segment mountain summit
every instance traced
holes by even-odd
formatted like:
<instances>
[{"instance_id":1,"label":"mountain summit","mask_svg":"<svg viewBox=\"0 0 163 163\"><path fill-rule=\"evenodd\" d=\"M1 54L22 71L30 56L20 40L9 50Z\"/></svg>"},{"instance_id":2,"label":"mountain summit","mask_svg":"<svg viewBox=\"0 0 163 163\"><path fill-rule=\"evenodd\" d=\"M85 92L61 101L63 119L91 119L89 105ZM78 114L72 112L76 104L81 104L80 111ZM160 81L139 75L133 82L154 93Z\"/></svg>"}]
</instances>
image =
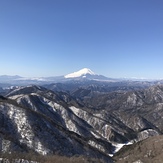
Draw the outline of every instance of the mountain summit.
<instances>
[{"instance_id":1,"label":"mountain summit","mask_svg":"<svg viewBox=\"0 0 163 163\"><path fill-rule=\"evenodd\" d=\"M108 78L102 75L99 75L95 73L91 70L88 68L84 68L80 70L79 71L68 74L63 77L66 79L81 79L96 80L108 80Z\"/></svg>"},{"instance_id":2,"label":"mountain summit","mask_svg":"<svg viewBox=\"0 0 163 163\"><path fill-rule=\"evenodd\" d=\"M96 75L94 72L87 68L84 68L80 70L79 71L68 74L63 77L68 78L72 78L83 77L83 78L87 76L88 75Z\"/></svg>"}]
</instances>

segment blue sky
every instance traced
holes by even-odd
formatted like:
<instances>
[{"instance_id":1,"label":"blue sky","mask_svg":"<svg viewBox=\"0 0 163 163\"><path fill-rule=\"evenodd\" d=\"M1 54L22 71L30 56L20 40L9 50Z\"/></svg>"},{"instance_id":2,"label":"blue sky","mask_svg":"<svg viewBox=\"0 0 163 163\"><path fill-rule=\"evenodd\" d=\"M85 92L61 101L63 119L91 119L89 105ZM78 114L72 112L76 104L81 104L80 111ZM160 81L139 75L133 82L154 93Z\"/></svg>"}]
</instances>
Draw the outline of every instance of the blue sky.
<instances>
[{"instance_id":1,"label":"blue sky","mask_svg":"<svg viewBox=\"0 0 163 163\"><path fill-rule=\"evenodd\" d=\"M111 77L163 78L163 0L74 0L0 0L0 75L19 75L27 77L55 76L62 75L79 70L85 67L89 68L96 73Z\"/></svg>"}]
</instances>

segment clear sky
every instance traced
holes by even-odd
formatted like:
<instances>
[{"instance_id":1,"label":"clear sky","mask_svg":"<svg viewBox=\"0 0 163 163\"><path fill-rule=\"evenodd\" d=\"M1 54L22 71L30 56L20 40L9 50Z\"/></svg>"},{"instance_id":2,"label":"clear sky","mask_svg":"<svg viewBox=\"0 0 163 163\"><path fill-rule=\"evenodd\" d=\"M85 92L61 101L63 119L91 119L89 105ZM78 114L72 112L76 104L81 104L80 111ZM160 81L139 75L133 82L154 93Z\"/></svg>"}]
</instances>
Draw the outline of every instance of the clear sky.
<instances>
[{"instance_id":1,"label":"clear sky","mask_svg":"<svg viewBox=\"0 0 163 163\"><path fill-rule=\"evenodd\" d=\"M0 75L19 75L27 77L35 77L64 75L81 69L87 67L96 73L111 77L163 78L163 0L0 0Z\"/></svg>"}]
</instances>

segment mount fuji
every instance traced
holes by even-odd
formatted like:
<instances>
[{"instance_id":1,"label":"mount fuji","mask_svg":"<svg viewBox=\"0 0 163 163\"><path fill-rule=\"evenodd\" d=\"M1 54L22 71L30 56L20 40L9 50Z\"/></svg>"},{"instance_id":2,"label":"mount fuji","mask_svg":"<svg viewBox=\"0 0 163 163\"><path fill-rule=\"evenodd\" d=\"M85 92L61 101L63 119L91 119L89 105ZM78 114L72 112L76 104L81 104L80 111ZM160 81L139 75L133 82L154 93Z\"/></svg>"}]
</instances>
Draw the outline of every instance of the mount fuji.
<instances>
[{"instance_id":1,"label":"mount fuji","mask_svg":"<svg viewBox=\"0 0 163 163\"><path fill-rule=\"evenodd\" d=\"M99 75L95 73L91 70L88 68L84 68L80 70L66 75L63 77L66 79L84 79L99 80L107 80L110 79L102 75Z\"/></svg>"}]
</instances>

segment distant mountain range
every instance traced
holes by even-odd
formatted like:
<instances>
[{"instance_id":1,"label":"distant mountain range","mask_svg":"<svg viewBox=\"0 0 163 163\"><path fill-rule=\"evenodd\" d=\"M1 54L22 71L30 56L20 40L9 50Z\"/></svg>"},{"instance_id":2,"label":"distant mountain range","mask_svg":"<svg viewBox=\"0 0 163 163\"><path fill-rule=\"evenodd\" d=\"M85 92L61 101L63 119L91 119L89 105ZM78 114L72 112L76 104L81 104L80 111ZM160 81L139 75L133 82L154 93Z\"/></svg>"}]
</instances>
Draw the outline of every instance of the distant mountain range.
<instances>
[{"instance_id":1,"label":"distant mountain range","mask_svg":"<svg viewBox=\"0 0 163 163\"><path fill-rule=\"evenodd\" d=\"M39 85L52 83L65 82L74 80L75 81L84 81L89 80L100 81L111 82L128 81L146 81L141 79L136 79L118 78L120 79L113 78L109 78L105 76L97 74L91 70L87 68L84 68L80 70L63 76L45 77L35 77L31 78L19 76L18 75L12 76L4 75L0 76L0 83L10 84L15 85L20 85L39 84Z\"/></svg>"}]
</instances>

